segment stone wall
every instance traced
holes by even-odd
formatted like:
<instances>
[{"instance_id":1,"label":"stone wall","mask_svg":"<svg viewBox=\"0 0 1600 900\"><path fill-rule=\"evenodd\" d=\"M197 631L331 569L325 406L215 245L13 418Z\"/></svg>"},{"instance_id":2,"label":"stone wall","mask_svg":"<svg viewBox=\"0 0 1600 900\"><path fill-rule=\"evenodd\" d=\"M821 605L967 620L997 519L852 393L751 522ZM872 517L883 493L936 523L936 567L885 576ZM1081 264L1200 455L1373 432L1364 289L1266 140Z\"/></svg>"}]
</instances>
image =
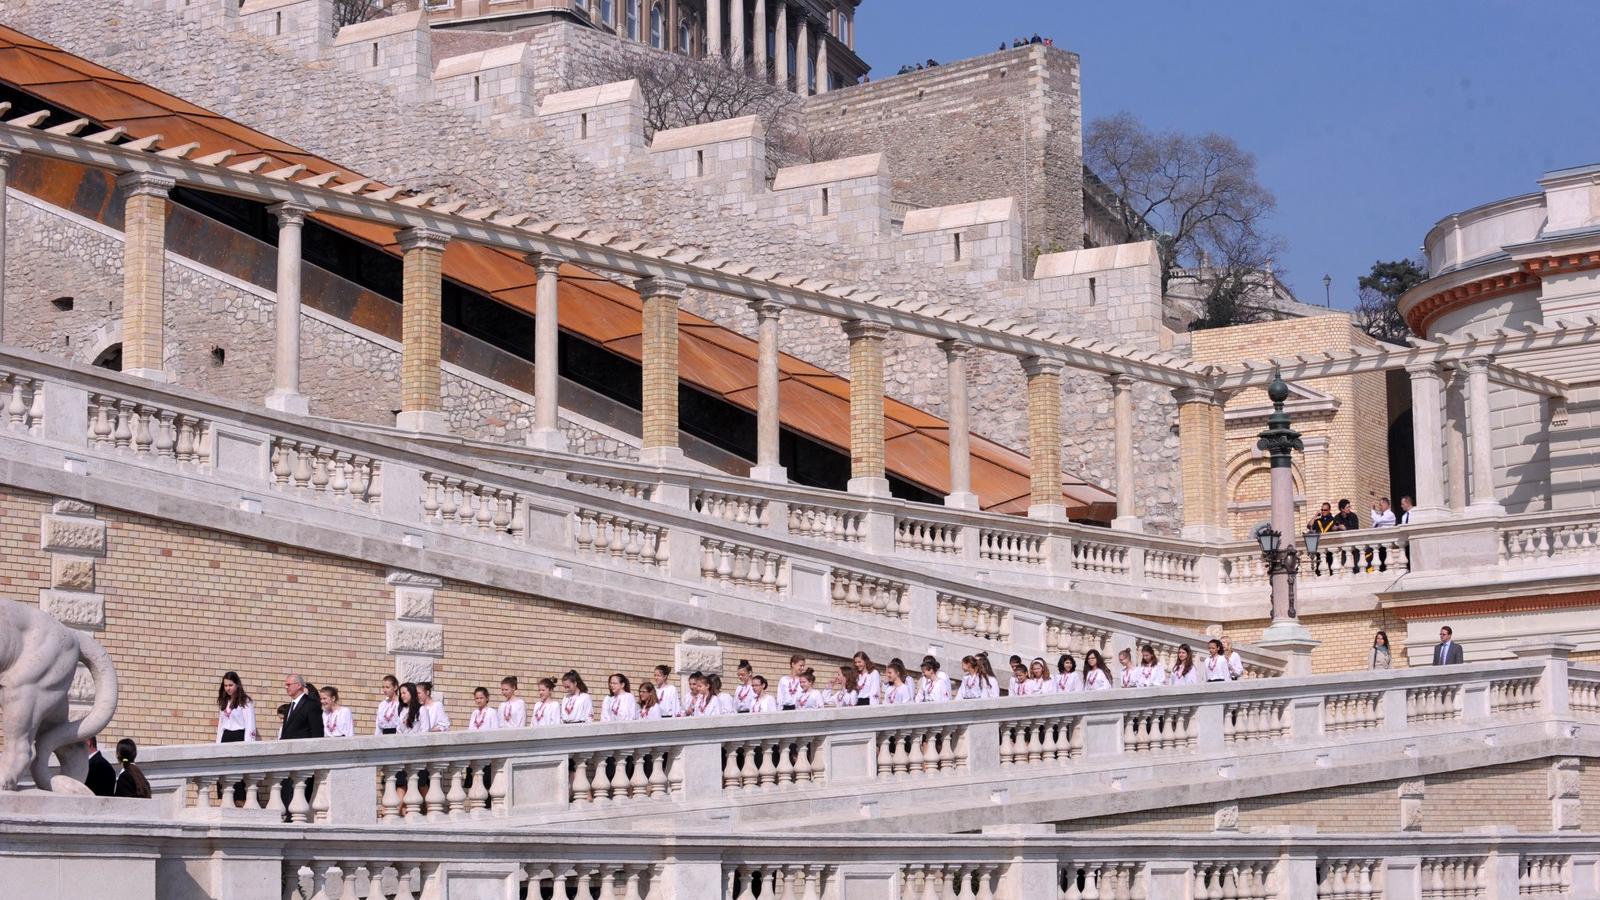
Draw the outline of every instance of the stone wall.
<instances>
[{"instance_id":1,"label":"stone wall","mask_svg":"<svg viewBox=\"0 0 1600 900\"><path fill-rule=\"evenodd\" d=\"M216 687L223 671L236 670L254 697L263 738L274 735L283 674L300 671L315 685L334 685L354 712L358 733L370 733L382 677L398 669L385 632L397 614L396 589L390 572L372 564L247 539L193 526L101 507L96 515L107 522L106 555L97 565L98 589L105 597L105 627L95 634L111 653L120 678L120 708L105 733L108 740L128 736L143 744L214 741ZM623 671L637 684L657 663L672 663L682 627L448 580L433 591L430 633L441 633L440 656L432 661L433 674L455 721L464 720L474 686L489 686L495 698L500 677L515 673L531 699L535 680L576 668L598 696L609 672ZM39 549L40 520L50 511L50 497L0 487L0 597L35 605L50 580L50 555ZM789 649L721 635L726 680L732 681L737 660L747 658L773 682L788 669ZM813 664L822 673L839 661L818 658Z\"/></svg>"},{"instance_id":2,"label":"stone wall","mask_svg":"<svg viewBox=\"0 0 1600 900\"><path fill-rule=\"evenodd\" d=\"M122 296L122 233L14 192L8 205L7 342L88 362L119 339ZM166 268L165 369L177 383L200 387L217 396L258 404L272 383L275 303L272 292L168 252ZM399 398L400 343L308 307L302 317L303 389L316 415L367 423L392 425ZM474 438L519 442L531 426L533 397L465 369L446 365L442 381L445 415L455 433ZM561 424L573 449L608 458L637 459L637 449L619 433L577 421L569 414ZM51 301L71 297L71 310L63 310Z\"/></svg>"},{"instance_id":3,"label":"stone wall","mask_svg":"<svg viewBox=\"0 0 1600 900\"><path fill-rule=\"evenodd\" d=\"M1079 249L1084 243L1079 57L1075 54L1043 44L1003 51L809 97L805 106L808 131L838 144L848 153L886 152L894 172L896 200L920 206L941 206L1013 195L1022 206L1024 247L1033 252Z\"/></svg>"}]
</instances>

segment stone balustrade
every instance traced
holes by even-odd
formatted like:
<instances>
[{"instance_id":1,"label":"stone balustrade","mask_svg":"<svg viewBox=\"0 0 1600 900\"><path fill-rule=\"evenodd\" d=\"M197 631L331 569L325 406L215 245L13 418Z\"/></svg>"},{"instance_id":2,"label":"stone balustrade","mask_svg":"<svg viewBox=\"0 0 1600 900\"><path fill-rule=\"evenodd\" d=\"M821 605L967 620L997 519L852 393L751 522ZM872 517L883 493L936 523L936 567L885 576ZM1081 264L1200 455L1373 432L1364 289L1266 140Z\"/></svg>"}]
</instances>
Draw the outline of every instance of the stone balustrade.
<instances>
[{"instance_id":1,"label":"stone balustrade","mask_svg":"<svg viewBox=\"0 0 1600 900\"><path fill-rule=\"evenodd\" d=\"M724 790L763 791L820 785L824 783L825 767L820 740L808 738L780 738L730 742L723 745L722 781Z\"/></svg>"},{"instance_id":2,"label":"stone balustrade","mask_svg":"<svg viewBox=\"0 0 1600 900\"><path fill-rule=\"evenodd\" d=\"M93 844L97 862L84 876L103 880L121 864L153 866L153 896L205 895L240 900L304 900L484 897L740 900L979 900L1172 900L1185 897L1261 900L1458 900L1593 900L1600 895L1600 836L1580 833L1410 832L1319 834L1293 829L1242 832L1082 834L995 829L939 836L933 851L926 835L809 833L671 834L564 829L558 833L485 827L458 831L344 825L313 828L268 817L238 817L218 822L100 817L91 825L77 818L8 815L0 810L0 874L32 871L6 868L63 846Z\"/></svg>"},{"instance_id":3,"label":"stone balustrade","mask_svg":"<svg viewBox=\"0 0 1600 900\"><path fill-rule=\"evenodd\" d=\"M571 754L567 760L571 774L570 802L575 805L590 804L601 806L618 803L668 799L683 792L683 773L679 764L680 748L643 746Z\"/></svg>"},{"instance_id":4,"label":"stone balustrade","mask_svg":"<svg viewBox=\"0 0 1600 900\"><path fill-rule=\"evenodd\" d=\"M788 508L788 529L792 535L839 543L860 543L865 537L866 513L814 504L790 504Z\"/></svg>"},{"instance_id":5,"label":"stone balustrade","mask_svg":"<svg viewBox=\"0 0 1600 900\"><path fill-rule=\"evenodd\" d=\"M307 491L336 502L377 507L381 504L381 463L371 457L318 446L314 443L281 438L272 441L270 463L273 482L280 491Z\"/></svg>"},{"instance_id":6,"label":"stone balustrade","mask_svg":"<svg viewBox=\"0 0 1600 900\"><path fill-rule=\"evenodd\" d=\"M579 507L574 513L573 518L575 546L580 554L603 558L620 563L659 568L668 566L670 547L667 532L662 526L607 512ZM711 568L711 574L717 573L715 560Z\"/></svg>"},{"instance_id":7,"label":"stone balustrade","mask_svg":"<svg viewBox=\"0 0 1600 900\"><path fill-rule=\"evenodd\" d=\"M846 611L903 620L911 616L910 597L905 583L845 569L836 568L832 571L830 596L833 606Z\"/></svg>"},{"instance_id":8,"label":"stone balustrade","mask_svg":"<svg viewBox=\"0 0 1600 900\"><path fill-rule=\"evenodd\" d=\"M744 494L705 490L696 490L691 497L691 510L701 515L719 518L736 524L754 527L768 527L768 503L764 499L750 497Z\"/></svg>"},{"instance_id":9,"label":"stone balustrade","mask_svg":"<svg viewBox=\"0 0 1600 900\"><path fill-rule=\"evenodd\" d=\"M1329 695L1324 702L1323 726L1325 733L1336 734L1377 729L1383 724L1382 694L1375 692L1362 692L1358 693Z\"/></svg>"},{"instance_id":10,"label":"stone balustrade","mask_svg":"<svg viewBox=\"0 0 1600 900\"><path fill-rule=\"evenodd\" d=\"M969 754L965 739L966 729L960 726L923 725L915 727L880 731L875 734L875 778L882 780L898 780L936 774L951 774L966 770Z\"/></svg>"},{"instance_id":11,"label":"stone balustrade","mask_svg":"<svg viewBox=\"0 0 1600 900\"><path fill-rule=\"evenodd\" d=\"M999 757L1001 766L1018 766L1043 763L1063 763L1084 756L1084 732L1081 716L1047 716L1038 718L1001 722L999 726Z\"/></svg>"},{"instance_id":12,"label":"stone balustrade","mask_svg":"<svg viewBox=\"0 0 1600 900\"><path fill-rule=\"evenodd\" d=\"M94 447L132 454L142 457L165 459L203 467L210 462L210 424L206 420L178 413L153 405L103 394L89 394L90 411L87 438ZM35 383L32 407L39 407L43 392ZM35 419L30 408L28 419L30 425ZM12 402L16 401L19 394L12 392ZM37 420L43 422L42 410Z\"/></svg>"},{"instance_id":13,"label":"stone balustrade","mask_svg":"<svg viewBox=\"0 0 1600 900\"><path fill-rule=\"evenodd\" d=\"M905 516L897 516L894 521L895 534L894 543L896 549L927 553L948 555L961 553L963 529L958 525Z\"/></svg>"},{"instance_id":14,"label":"stone balustrade","mask_svg":"<svg viewBox=\"0 0 1600 900\"><path fill-rule=\"evenodd\" d=\"M1461 699L1459 687L1455 685L1427 685L1408 690L1406 694L1407 720L1413 723L1425 723L1451 720L1461 717Z\"/></svg>"},{"instance_id":15,"label":"stone balustrade","mask_svg":"<svg viewBox=\"0 0 1600 900\"><path fill-rule=\"evenodd\" d=\"M1009 646L1011 635L1010 611L1001 605L968 599L954 594L940 593L937 598L937 620L938 628Z\"/></svg>"},{"instance_id":16,"label":"stone balustrade","mask_svg":"<svg viewBox=\"0 0 1600 900\"><path fill-rule=\"evenodd\" d=\"M44 418L44 395L41 382L26 375L15 374L0 370L0 399L3 403L3 418L6 428L15 431L35 433L42 429Z\"/></svg>"},{"instance_id":17,"label":"stone balustrade","mask_svg":"<svg viewBox=\"0 0 1600 900\"><path fill-rule=\"evenodd\" d=\"M788 566L786 557L767 549L747 546L736 542L702 539L700 544L701 556L700 572L702 579L735 588L781 594L788 590Z\"/></svg>"}]
</instances>

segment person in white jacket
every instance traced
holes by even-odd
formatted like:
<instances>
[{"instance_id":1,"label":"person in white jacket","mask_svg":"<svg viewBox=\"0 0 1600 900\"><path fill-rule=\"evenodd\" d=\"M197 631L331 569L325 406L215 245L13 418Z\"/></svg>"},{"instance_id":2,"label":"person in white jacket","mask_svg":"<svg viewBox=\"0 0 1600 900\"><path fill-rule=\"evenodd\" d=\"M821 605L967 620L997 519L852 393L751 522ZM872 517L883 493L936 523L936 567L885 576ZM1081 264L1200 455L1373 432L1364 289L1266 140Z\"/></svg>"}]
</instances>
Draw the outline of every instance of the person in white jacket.
<instances>
[{"instance_id":1,"label":"person in white jacket","mask_svg":"<svg viewBox=\"0 0 1600 900\"><path fill-rule=\"evenodd\" d=\"M621 673L612 673L608 679L608 695L601 705L601 722L619 722L636 721L641 717L638 702L631 692L631 688L628 677Z\"/></svg>"},{"instance_id":2,"label":"person in white jacket","mask_svg":"<svg viewBox=\"0 0 1600 900\"><path fill-rule=\"evenodd\" d=\"M489 694L487 688L481 686L474 689L473 694L474 707L468 717L468 732L474 732L492 730L497 730L500 726L500 713L489 705Z\"/></svg>"},{"instance_id":3,"label":"person in white jacket","mask_svg":"<svg viewBox=\"0 0 1600 900\"><path fill-rule=\"evenodd\" d=\"M1188 686L1201 684L1203 677L1202 668L1194 661L1192 649L1186 643L1179 646L1174 663L1167 680L1170 686Z\"/></svg>"},{"instance_id":4,"label":"person in white jacket","mask_svg":"<svg viewBox=\"0 0 1600 900\"><path fill-rule=\"evenodd\" d=\"M541 678L536 687L536 698L530 709L529 716L529 725L535 727L552 726L562 724L562 702L555 699L553 693L556 686L554 678Z\"/></svg>"},{"instance_id":5,"label":"person in white jacket","mask_svg":"<svg viewBox=\"0 0 1600 900\"><path fill-rule=\"evenodd\" d=\"M675 718L684 715L684 707L678 688L670 682L672 671L670 666L663 664L655 667L652 673L652 679L659 704L661 718Z\"/></svg>"},{"instance_id":6,"label":"person in white jacket","mask_svg":"<svg viewBox=\"0 0 1600 900\"><path fill-rule=\"evenodd\" d=\"M1084 655L1084 690L1089 691L1109 690L1115 686L1115 680L1100 651L1095 649L1090 649Z\"/></svg>"},{"instance_id":7,"label":"person in white jacket","mask_svg":"<svg viewBox=\"0 0 1600 900\"><path fill-rule=\"evenodd\" d=\"M999 684L985 654L966 655L962 660L963 675L958 693L959 699L988 699L997 698L1000 694Z\"/></svg>"},{"instance_id":8,"label":"person in white jacket","mask_svg":"<svg viewBox=\"0 0 1600 900\"><path fill-rule=\"evenodd\" d=\"M951 697L950 679L941 673L939 661L931 655L924 658L921 664L922 675L917 687L916 701L922 703L950 701Z\"/></svg>"},{"instance_id":9,"label":"person in white jacket","mask_svg":"<svg viewBox=\"0 0 1600 900\"><path fill-rule=\"evenodd\" d=\"M1074 658L1069 654L1063 654L1058 658L1057 669L1057 674L1051 679L1051 693L1072 693L1084 691L1083 674L1077 671L1077 664Z\"/></svg>"},{"instance_id":10,"label":"person in white jacket","mask_svg":"<svg viewBox=\"0 0 1600 900\"><path fill-rule=\"evenodd\" d=\"M576 670L570 670L562 676L562 684L565 694L560 707L560 722L564 724L578 724L587 723L593 720L593 701L581 676Z\"/></svg>"},{"instance_id":11,"label":"person in white jacket","mask_svg":"<svg viewBox=\"0 0 1600 900\"><path fill-rule=\"evenodd\" d=\"M324 737L352 737L354 733L353 715L350 709L339 704L339 693L336 687L330 685L320 688L319 695L323 712Z\"/></svg>"},{"instance_id":12,"label":"person in white jacket","mask_svg":"<svg viewBox=\"0 0 1600 900\"><path fill-rule=\"evenodd\" d=\"M502 701L497 710L498 728L502 729L521 728L526 726L526 703L517 694L519 685L516 676L506 676L501 680L500 687Z\"/></svg>"},{"instance_id":13,"label":"person in white jacket","mask_svg":"<svg viewBox=\"0 0 1600 900\"><path fill-rule=\"evenodd\" d=\"M1140 662L1135 668L1135 680L1133 686L1146 688L1163 686L1166 682L1166 672L1152 645L1146 643L1140 647Z\"/></svg>"}]
</instances>

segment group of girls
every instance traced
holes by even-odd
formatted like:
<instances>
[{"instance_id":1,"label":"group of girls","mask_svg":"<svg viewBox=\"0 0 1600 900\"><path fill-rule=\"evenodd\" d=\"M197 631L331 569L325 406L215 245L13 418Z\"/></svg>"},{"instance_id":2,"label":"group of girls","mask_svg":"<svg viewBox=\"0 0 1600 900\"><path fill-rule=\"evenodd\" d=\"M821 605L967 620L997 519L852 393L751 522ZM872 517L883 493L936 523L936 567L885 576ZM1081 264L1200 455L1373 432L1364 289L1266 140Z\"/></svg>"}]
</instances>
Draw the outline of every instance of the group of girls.
<instances>
[{"instance_id":1,"label":"group of girls","mask_svg":"<svg viewBox=\"0 0 1600 900\"><path fill-rule=\"evenodd\" d=\"M683 694L672 682L672 667L659 664L635 691L627 674L610 674L604 695L597 703L580 673L570 669L558 679L544 677L536 683L531 704L519 696L519 679L509 675L499 682L499 705L491 705L487 688L474 688L472 709L465 723L468 732L593 722L614 722L984 699L1134 688L1195 685L1236 680L1245 674L1240 656L1220 640L1212 639L1206 660L1197 660L1187 643L1179 646L1169 671L1149 644L1141 646L1137 664L1128 649L1119 653L1120 670L1115 675L1098 649L1085 652L1081 669L1072 654L1061 654L1052 673L1042 656L1025 663L1019 655L1009 658L1011 674L1004 691L986 652L963 657L961 679L953 683L934 656L924 656L914 672L898 657L880 666L864 652L855 653L850 663L839 667L824 688L804 655L796 654L775 688L744 659L737 664L737 683L727 692L720 674L693 672ZM452 723L430 681L404 682L385 675L375 715L374 734L409 734L450 731ZM253 708L236 673L227 672L219 688L217 741L258 741ZM320 688L325 736L354 735L352 711L340 704L337 687Z\"/></svg>"}]
</instances>

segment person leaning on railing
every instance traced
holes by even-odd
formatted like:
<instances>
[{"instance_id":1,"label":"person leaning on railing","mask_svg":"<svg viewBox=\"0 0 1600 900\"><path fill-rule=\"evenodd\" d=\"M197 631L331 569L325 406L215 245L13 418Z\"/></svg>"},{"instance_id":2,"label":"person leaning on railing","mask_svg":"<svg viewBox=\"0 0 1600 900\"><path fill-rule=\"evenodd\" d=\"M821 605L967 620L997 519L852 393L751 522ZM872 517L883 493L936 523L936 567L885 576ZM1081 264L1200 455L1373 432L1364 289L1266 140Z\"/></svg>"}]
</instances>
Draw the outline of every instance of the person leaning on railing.
<instances>
[{"instance_id":1,"label":"person leaning on railing","mask_svg":"<svg viewBox=\"0 0 1600 900\"><path fill-rule=\"evenodd\" d=\"M1369 669L1376 670L1386 670L1392 667L1391 649L1388 636L1385 631L1380 630L1376 632L1370 657Z\"/></svg>"}]
</instances>

